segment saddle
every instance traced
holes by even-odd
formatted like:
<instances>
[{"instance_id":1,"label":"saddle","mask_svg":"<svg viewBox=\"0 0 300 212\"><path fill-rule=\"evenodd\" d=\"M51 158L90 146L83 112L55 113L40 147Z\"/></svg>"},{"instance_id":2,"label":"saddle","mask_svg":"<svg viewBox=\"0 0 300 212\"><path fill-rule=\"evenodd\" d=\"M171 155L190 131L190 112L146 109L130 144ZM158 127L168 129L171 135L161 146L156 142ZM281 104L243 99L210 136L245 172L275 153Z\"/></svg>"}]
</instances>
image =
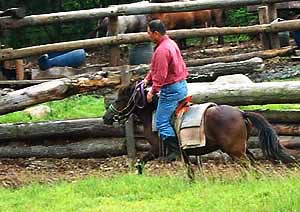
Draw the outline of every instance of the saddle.
<instances>
[{"instance_id":1,"label":"saddle","mask_svg":"<svg viewBox=\"0 0 300 212\"><path fill-rule=\"evenodd\" d=\"M173 117L173 122L176 133L179 140L180 146L184 149L196 148L205 146L206 144L205 129L204 131L205 122L205 118L204 120L206 110L210 107L217 105L211 102L202 104L192 104L192 96L188 96L180 102L177 108ZM155 111L153 114L152 130L157 131L155 120Z\"/></svg>"},{"instance_id":2,"label":"saddle","mask_svg":"<svg viewBox=\"0 0 300 212\"><path fill-rule=\"evenodd\" d=\"M176 110L175 115L175 130L181 145L181 148L186 149L202 147L206 145L205 127L205 114L208 108L217 105L211 102L202 104L191 104L192 97L190 96L180 102L180 103Z\"/></svg>"}]
</instances>

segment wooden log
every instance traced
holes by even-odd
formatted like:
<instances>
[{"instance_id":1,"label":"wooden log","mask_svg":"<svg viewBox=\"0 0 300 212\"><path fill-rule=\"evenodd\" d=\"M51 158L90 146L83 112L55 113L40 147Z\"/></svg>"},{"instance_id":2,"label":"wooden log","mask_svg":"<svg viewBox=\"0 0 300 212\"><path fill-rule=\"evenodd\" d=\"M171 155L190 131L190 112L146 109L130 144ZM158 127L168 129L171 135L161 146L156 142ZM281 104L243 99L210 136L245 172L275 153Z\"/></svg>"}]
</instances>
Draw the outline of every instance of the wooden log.
<instances>
[{"instance_id":1,"label":"wooden log","mask_svg":"<svg viewBox=\"0 0 300 212\"><path fill-rule=\"evenodd\" d=\"M193 95L193 102L196 103L214 102L218 104L228 104L233 106L250 105L276 104L287 103L291 103L291 104L300 102L300 98L297 97L300 95L300 82L295 81L285 82L273 82L234 84L203 83L188 83L189 95Z\"/></svg>"},{"instance_id":2,"label":"wooden log","mask_svg":"<svg viewBox=\"0 0 300 212\"><path fill-rule=\"evenodd\" d=\"M298 110L246 110L244 111L260 113L262 115L270 122L273 124L275 123L284 124L289 124L293 123L295 124L300 123L300 111Z\"/></svg>"},{"instance_id":3,"label":"wooden log","mask_svg":"<svg viewBox=\"0 0 300 212\"><path fill-rule=\"evenodd\" d=\"M90 39L75 41L57 43L23 48L14 50L10 50L8 49L0 51L0 61L7 60L22 58L31 56L36 55L41 55L49 52L64 51L68 51L77 49L82 48L88 49L89 48L94 48L105 45L131 44L134 43L148 42L150 41L147 33L142 32L140 33L136 33L120 34L116 36ZM290 20L288 21L284 21L271 24L257 25L245 27L226 27L218 28L212 27L210 28L194 29L171 30L167 32L172 38L176 39L187 38L213 36L225 35L240 34L248 34L268 32L295 31L300 29L300 20Z\"/></svg>"},{"instance_id":4,"label":"wooden log","mask_svg":"<svg viewBox=\"0 0 300 212\"><path fill-rule=\"evenodd\" d=\"M11 92L0 98L0 114L3 114L24 109L29 106L49 101L62 99L75 94L90 91L101 88L120 84L120 71L117 73L112 73L108 74L108 79L102 76L108 73L103 72L99 72L88 74L76 75L70 78L64 78L50 81L23 89ZM258 71L255 69L260 69L263 60L257 58L248 61L233 63L209 65L202 67L195 67L191 68L190 73L191 78L197 79L207 77L206 79L214 79L218 76L226 74L239 73L243 73L251 71ZM139 68L134 68L130 71L135 74L135 78L140 78L143 76L141 72L145 74L149 71L149 66L138 66ZM119 71L123 68L128 69L128 66L123 66L118 68Z\"/></svg>"},{"instance_id":5,"label":"wooden log","mask_svg":"<svg viewBox=\"0 0 300 212\"><path fill-rule=\"evenodd\" d=\"M102 87L106 87L115 85L120 84L120 76L117 76L112 73L106 78L107 73L101 72L95 72L97 73L89 74L78 75L71 78L64 78L50 81L40 84L19 90L11 92L4 96L0 97L0 114L3 114L15 111L21 110L29 106L37 104L44 102L55 100L62 99L72 95L98 89Z\"/></svg>"},{"instance_id":6,"label":"wooden log","mask_svg":"<svg viewBox=\"0 0 300 212\"><path fill-rule=\"evenodd\" d=\"M278 134L282 135L286 135L299 136L300 134L300 125L298 124L272 124L273 128L275 129Z\"/></svg>"},{"instance_id":7,"label":"wooden log","mask_svg":"<svg viewBox=\"0 0 300 212\"><path fill-rule=\"evenodd\" d=\"M72 120L52 121L44 122L28 123L6 124L0 124L0 143L4 143L10 141L22 140L27 139L36 139L55 138L74 139L79 138L102 137L125 137L125 132L123 128L119 126L112 126L104 124L102 118L89 118L87 119L78 119ZM272 125L276 131L280 136L300 136L300 128L299 123L297 124L272 123ZM143 138L143 127L137 122L134 129L134 138ZM257 135L254 129L251 135L253 136ZM133 138L133 132L130 133L131 138Z\"/></svg>"},{"instance_id":8,"label":"wooden log","mask_svg":"<svg viewBox=\"0 0 300 212\"><path fill-rule=\"evenodd\" d=\"M246 60L256 57L258 57L264 59L272 58L278 56L287 56L295 53L295 47L283 47L285 48L274 49L270 50L258 51L248 53L226 56L211 58L196 59L192 60L187 60L186 62L187 66L198 66L215 63L222 62L228 63L229 62L234 62Z\"/></svg>"},{"instance_id":9,"label":"wooden log","mask_svg":"<svg viewBox=\"0 0 300 212\"><path fill-rule=\"evenodd\" d=\"M26 12L25 8L9 8L9 9L2 11L0 11L0 17L9 16L14 19L19 19L25 17L25 12Z\"/></svg>"},{"instance_id":10,"label":"wooden log","mask_svg":"<svg viewBox=\"0 0 300 212\"><path fill-rule=\"evenodd\" d=\"M299 144L300 146L300 137L298 136L279 136L279 138L280 144L286 148L291 149L300 149ZM260 148L261 144L259 141L259 138L256 136L251 136L248 141L247 144L250 149L256 148Z\"/></svg>"},{"instance_id":11,"label":"wooden log","mask_svg":"<svg viewBox=\"0 0 300 212\"><path fill-rule=\"evenodd\" d=\"M190 74L188 80L190 82L207 82L215 80L219 76L229 75L236 74L249 74L257 72L262 71L264 66L262 58L252 58L244 61L240 61L228 63L219 63L209 64L201 66L189 67L188 68ZM145 75L149 72L151 66L143 64L142 65L130 66L130 71L133 75L132 78L135 79L140 78L138 79L143 79ZM121 66L119 67L104 67L101 69L105 72L114 72L118 71L122 69L126 69L127 66Z\"/></svg>"},{"instance_id":12,"label":"wooden log","mask_svg":"<svg viewBox=\"0 0 300 212\"><path fill-rule=\"evenodd\" d=\"M300 103L299 93L300 83L295 81L292 82L271 82L242 84L229 84L231 85L212 83L189 83L189 94L193 96L193 101L196 103L215 102L219 104L242 105L261 104L284 103ZM68 96L92 90L120 84L120 74L114 73L110 73L107 78L102 77L103 72L96 72L98 73L75 76L69 79L65 78L51 81L12 92L0 98L0 114L3 114L16 111L21 110L29 106L53 100L62 99ZM138 70L132 69L131 71L136 73ZM138 73L139 78L141 73Z\"/></svg>"},{"instance_id":13,"label":"wooden log","mask_svg":"<svg viewBox=\"0 0 300 212\"><path fill-rule=\"evenodd\" d=\"M23 27L28 26L34 26L57 23L66 23L86 19L90 19L101 18L107 16L109 17L119 15L131 15L144 14L166 12L181 12L188 11L201 10L215 8L223 8L235 6L240 7L240 6L255 5L265 3L277 3L286 1L284 0L242 0L240 1L229 2L227 1L214 1L207 4L207 2L199 1L176 2L157 4L138 4L140 3L121 5L116 5L112 7L106 8L100 8L67 12L63 12L47 14L37 15L33 15L25 17L17 21L9 18L3 19L5 18L0 19L0 28L5 29L10 29Z\"/></svg>"},{"instance_id":14,"label":"wooden log","mask_svg":"<svg viewBox=\"0 0 300 212\"><path fill-rule=\"evenodd\" d=\"M273 128L274 128L278 135L285 136L285 135L292 136L299 136L300 134L300 124L290 124L278 123L274 123L276 124L272 124ZM256 130L257 129L253 129L251 133L252 137L253 136L258 134Z\"/></svg>"},{"instance_id":15,"label":"wooden log","mask_svg":"<svg viewBox=\"0 0 300 212\"><path fill-rule=\"evenodd\" d=\"M263 60L260 58L256 57L248 60L228 63L216 63L193 67L188 67L189 73L188 83L189 82L210 82L215 80L220 76L236 74L245 74L262 71L264 66Z\"/></svg>"},{"instance_id":16,"label":"wooden log","mask_svg":"<svg viewBox=\"0 0 300 212\"><path fill-rule=\"evenodd\" d=\"M5 88L20 89L28 87L39 84L44 83L50 81L48 80L0 80L0 88Z\"/></svg>"},{"instance_id":17,"label":"wooden log","mask_svg":"<svg viewBox=\"0 0 300 212\"><path fill-rule=\"evenodd\" d=\"M0 124L0 137L1 143L6 142L12 140L37 139L44 138L62 138L71 139L78 138L101 137L124 137L125 135L124 129L117 127L104 124L102 118L92 118L88 119L67 120L57 121L42 122L32 123L28 123L6 124Z\"/></svg>"},{"instance_id":18,"label":"wooden log","mask_svg":"<svg viewBox=\"0 0 300 212\"><path fill-rule=\"evenodd\" d=\"M249 58L248 60L233 62L229 63L217 63L201 66L192 67L188 67L190 75L188 81L193 82L206 82L215 80L219 76L235 74L250 74L255 72L262 71L264 66L262 58ZM148 73L150 69L150 65L143 65L131 66L123 65L125 66L113 67L104 67L96 69L91 68L87 69L74 69L70 67L54 67L52 73L52 70L46 71L39 71L38 74L32 73L34 79L40 79L68 77L73 75L76 73L80 74L86 72L84 71L95 72L101 70L105 72L112 72L116 71L120 72L123 70L130 69L126 72L132 72L142 78Z\"/></svg>"},{"instance_id":19,"label":"wooden log","mask_svg":"<svg viewBox=\"0 0 300 212\"><path fill-rule=\"evenodd\" d=\"M92 158L90 157L99 158L103 158L107 157L125 155L126 153L126 147L124 138L111 138L107 139L103 138L89 138L76 142L60 144L49 145L45 146L41 145L14 145L12 144L4 146L2 144L0 147L0 158L25 158L29 157L48 158ZM150 146L143 140L139 140L136 147L140 151L145 151L150 149Z\"/></svg>"},{"instance_id":20,"label":"wooden log","mask_svg":"<svg viewBox=\"0 0 300 212\"><path fill-rule=\"evenodd\" d=\"M202 162L211 160L218 161L228 162L232 161L230 157L227 154L220 151L214 151L214 152L206 154L201 156L201 160ZM256 160L265 160L265 157L264 157L262 152L260 148L259 150L258 148L256 149L250 149L250 151L254 156ZM190 156L190 159L192 163L196 163L197 162L197 158L194 156Z\"/></svg>"}]
</instances>

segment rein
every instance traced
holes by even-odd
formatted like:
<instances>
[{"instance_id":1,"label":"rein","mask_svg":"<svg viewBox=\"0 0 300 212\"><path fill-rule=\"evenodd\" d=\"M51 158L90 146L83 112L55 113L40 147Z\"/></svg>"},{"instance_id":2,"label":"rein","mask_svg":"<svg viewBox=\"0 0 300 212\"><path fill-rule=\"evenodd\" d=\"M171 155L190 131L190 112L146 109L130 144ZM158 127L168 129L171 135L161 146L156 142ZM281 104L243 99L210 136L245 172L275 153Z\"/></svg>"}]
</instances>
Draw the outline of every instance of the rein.
<instances>
[{"instance_id":1,"label":"rein","mask_svg":"<svg viewBox=\"0 0 300 212\"><path fill-rule=\"evenodd\" d=\"M133 92L127 104L122 110L118 110L112 103L109 107L109 108L113 113L117 113L117 115L114 115L113 120L119 122L123 120L127 120L128 118L132 113L135 108L136 107L140 109L144 108L146 104L146 101L144 89L144 81L142 81L136 84ZM141 93L140 94L140 95L137 94Z\"/></svg>"}]
</instances>

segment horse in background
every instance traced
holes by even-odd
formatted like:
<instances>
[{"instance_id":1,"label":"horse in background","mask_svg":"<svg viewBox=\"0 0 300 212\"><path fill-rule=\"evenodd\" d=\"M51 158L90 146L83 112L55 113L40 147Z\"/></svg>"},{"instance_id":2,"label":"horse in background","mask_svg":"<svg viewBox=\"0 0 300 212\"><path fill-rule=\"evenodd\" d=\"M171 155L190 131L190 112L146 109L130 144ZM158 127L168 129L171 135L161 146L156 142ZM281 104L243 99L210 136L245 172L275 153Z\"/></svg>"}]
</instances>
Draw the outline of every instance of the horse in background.
<instances>
[{"instance_id":1,"label":"horse in background","mask_svg":"<svg viewBox=\"0 0 300 212\"><path fill-rule=\"evenodd\" d=\"M150 20L159 19L164 23L168 31L169 30L186 29L190 29L195 27L202 28L211 26L212 15L212 11L210 10L199 10L197 11L186 12L168 13L158 13L150 14L148 19ZM185 40L186 39L179 39L178 42L180 48L186 48L187 46Z\"/></svg>"},{"instance_id":2,"label":"horse in background","mask_svg":"<svg viewBox=\"0 0 300 212\"><path fill-rule=\"evenodd\" d=\"M208 27L213 26L220 27L224 27L225 25L225 10L223 9L211 9L211 22L210 20L211 25L208 25ZM192 0L150 0L150 3L160 3L177 2L177 1L181 2L194 1ZM224 39L222 35L218 36L218 44L224 44Z\"/></svg>"},{"instance_id":3,"label":"horse in background","mask_svg":"<svg viewBox=\"0 0 300 212\"><path fill-rule=\"evenodd\" d=\"M117 16L118 20L117 32L118 34L131 33L146 32L147 30L147 26L148 20L146 15L130 15L128 16ZM96 28L90 36L97 37L112 36L112 31L110 28L110 22L108 17L107 17L100 20L99 21Z\"/></svg>"}]
</instances>

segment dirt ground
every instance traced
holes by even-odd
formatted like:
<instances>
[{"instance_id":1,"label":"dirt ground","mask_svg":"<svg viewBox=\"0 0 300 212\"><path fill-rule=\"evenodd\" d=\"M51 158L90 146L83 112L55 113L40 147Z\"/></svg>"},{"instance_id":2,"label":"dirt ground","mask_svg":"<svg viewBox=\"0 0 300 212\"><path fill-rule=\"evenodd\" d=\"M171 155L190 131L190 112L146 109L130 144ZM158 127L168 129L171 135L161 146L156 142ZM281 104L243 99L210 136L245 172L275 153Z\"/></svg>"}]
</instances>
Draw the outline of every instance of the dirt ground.
<instances>
[{"instance_id":1,"label":"dirt ground","mask_svg":"<svg viewBox=\"0 0 300 212\"><path fill-rule=\"evenodd\" d=\"M16 188L33 182L50 183L66 180L72 182L90 176L112 176L124 173L136 173L135 169L130 168L128 160L126 156L117 157L102 159L70 159L66 158L62 159L36 158L4 159L0 159L0 186ZM145 170L147 174L154 175L184 175L184 167L181 162L177 162L170 164L165 164L158 161L152 161L146 165ZM223 175L235 177L239 175L241 169L236 164L212 161L208 161L203 164L203 173L213 175ZM207 57L225 56L223 52L211 55L205 54L205 49L218 47L216 45L208 47L194 46L182 51L185 59L197 59ZM103 48L88 51L89 56L86 64L100 64L108 62L108 48ZM264 173L271 175L275 173L279 175L287 173L291 168L279 164L275 165L268 162L261 162L259 170ZM267 70L272 70L278 67L294 66L300 62L295 62L287 58L274 58L265 61ZM240 44L241 46L227 53L232 54L242 53L260 50L261 48L260 44L255 42L250 42L245 44ZM128 51L125 49L122 53L122 64L128 63ZM226 44L226 46L239 46L236 44ZM194 164L196 170L197 168Z\"/></svg>"},{"instance_id":2,"label":"dirt ground","mask_svg":"<svg viewBox=\"0 0 300 212\"><path fill-rule=\"evenodd\" d=\"M63 181L74 182L87 177L110 177L128 173L133 174L138 174L137 170L134 166L130 166L130 160L125 156L121 156L103 159L73 159L65 158L61 159L45 158L40 158L0 159L0 186L8 188L18 188L34 182L50 184ZM198 165L193 165L196 176L217 177L224 177L234 179L243 176L248 171L237 164L230 162L219 162L210 160L203 162L202 171L200 171ZM163 163L157 160L155 160L146 164L144 171L145 174L153 176L179 176L187 178L186 171L184 164L180 161L169 163ZM276 176L274 175L283 176L291 172L299 172L299 168L278 164L273 164L267 161L259 161L254 170L265 175Z\"/></svg>"}]
</instances>

